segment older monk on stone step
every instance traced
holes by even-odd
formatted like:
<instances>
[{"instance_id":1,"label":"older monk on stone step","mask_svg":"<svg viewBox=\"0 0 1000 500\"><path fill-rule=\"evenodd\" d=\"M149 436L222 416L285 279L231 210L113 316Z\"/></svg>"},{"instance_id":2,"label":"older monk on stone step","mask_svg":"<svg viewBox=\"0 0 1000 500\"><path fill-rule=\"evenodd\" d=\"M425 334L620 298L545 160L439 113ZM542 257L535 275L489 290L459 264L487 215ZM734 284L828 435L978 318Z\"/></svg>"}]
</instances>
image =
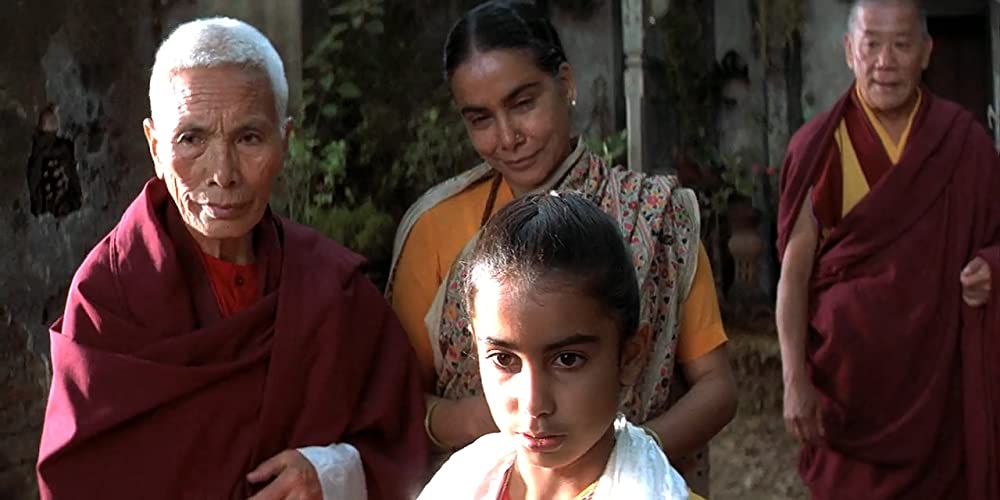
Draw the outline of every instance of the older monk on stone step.
<instances>
[{"instance_id":1,"label":"older monk on stone step","mask_svg":"<svg viewBox=\"0 0 1000 500\"><path fill-rule=\"evenodd\" d=\"M288 87L281 60L268 40L248 24L228 19L208 19L182 25L160 46L150 80L151 117L143 123L156 172L108 236L91 251L72 281L64 315L51 331L53 376L38 464L40 490L43 499L399 499L415 494L424 464L423 402L414 355L392 311L362 272L362 259L314 231L271 214L268 203L274 178L282 166L290 129L287 111Z\"/></svg>"},{"instance_id":2,"label":"older monk on stone step","mask_svg":"<svg viewBox=\"0 0 1000 500\"><path fill-rule=\"evenodd\" d=\"M1000 161L988 135L969 112L920 86L921 73L929 63L933 43L927 31L925 15L916 0L862 0L854 3L844 44L848 64L857 80L832 109L811 120L791 139L784 167L779 214L779 248L783 257L777 312L785 379L785 418L792 432L804 443L799 471L815 499L999 499L1000 495L1000 289L995 283L1000 273Z\"/></svg>"}]
</instances>

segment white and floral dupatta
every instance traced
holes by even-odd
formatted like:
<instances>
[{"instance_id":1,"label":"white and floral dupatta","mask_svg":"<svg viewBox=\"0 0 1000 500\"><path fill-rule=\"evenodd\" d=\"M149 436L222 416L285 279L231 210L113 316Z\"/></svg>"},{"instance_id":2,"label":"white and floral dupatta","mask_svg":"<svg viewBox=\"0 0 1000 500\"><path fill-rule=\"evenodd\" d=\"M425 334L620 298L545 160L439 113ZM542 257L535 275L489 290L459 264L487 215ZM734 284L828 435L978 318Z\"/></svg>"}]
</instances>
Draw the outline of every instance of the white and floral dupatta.
<instances>
[{"instance_id":1,"label":"white and floral dupatta","mask_svg":"<svg viewBox=\"0 0 1000 500\"><path fill-rule=\"evenodd\" d=\"M685 500L689 498L687 486L678 472L673 468L657 445L644 431L628 423L622 414L614 422L616 442L604 471L598 481L591 500ZM507 471L512 465L516 452L512 438L501 433L494 433L483 437L456 453L446 462L420 494L417 500L494 500L498 498Z\"/></svg>"}]
</instances>

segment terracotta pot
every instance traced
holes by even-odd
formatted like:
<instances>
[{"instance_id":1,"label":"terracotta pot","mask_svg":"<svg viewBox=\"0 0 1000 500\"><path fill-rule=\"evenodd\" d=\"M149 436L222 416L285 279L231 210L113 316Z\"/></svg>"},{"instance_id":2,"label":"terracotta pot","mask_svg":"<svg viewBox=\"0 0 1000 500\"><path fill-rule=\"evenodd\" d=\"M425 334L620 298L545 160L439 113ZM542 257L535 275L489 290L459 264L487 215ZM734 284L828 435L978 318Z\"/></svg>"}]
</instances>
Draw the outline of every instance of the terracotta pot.
<instances>
[{"instance_id":1,"label":"terracotta pot","mask_svg":"<svg viewBox=\"0 0 1000 500\"><path fill-rule=\"evenodd\" d=\"M735 277L730 294L738 296L751 297L759 293L758 272L759 259L764 249L764 244L757 227L758 215L755 209L748 203L738 203L731 203L727 214L731 229L731 236L727 243L727 247L734 261Z\"/></svg>"},{"instance_id":2,"label":"terracotta pot","mask_svg":"<svg viewBox=\"0 0 1000 500\"><path fill-rule=\"evenodd\" d=\"M758 221L758 215L757 211L748 200L739 198L730 201L727 210L727 218L733 231L753 228L755 231Z\"/></svg>"}]
</instances>

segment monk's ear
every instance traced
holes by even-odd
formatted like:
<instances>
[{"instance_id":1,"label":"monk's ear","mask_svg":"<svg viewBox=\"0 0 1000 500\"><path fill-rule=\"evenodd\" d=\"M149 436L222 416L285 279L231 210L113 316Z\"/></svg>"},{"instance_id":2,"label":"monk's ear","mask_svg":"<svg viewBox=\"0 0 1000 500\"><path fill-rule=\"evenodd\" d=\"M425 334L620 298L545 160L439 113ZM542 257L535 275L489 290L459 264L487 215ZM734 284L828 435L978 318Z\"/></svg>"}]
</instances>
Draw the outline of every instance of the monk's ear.
<instances>
[{"instance_id":1,"label":"monk's ear","mask_svg":"<svg viewBox=\"0 0 1000 500\"><path fill-rule=\"evenodd\" d=\"M143 122L143 128L147 141L157 177L161 179L163 178L163 173L159 156L160 152L158 147L159 143L152 118L146 118Z\"/></svg>"},{"instance_id":2,"label":"monk's ear","mask_svg":"<svg viewBox=\"0 0 1000 500\"><path fill-rule=\"evenodd\" d=\"M649 323L644 323L632 337L625 341L621 349L619 373L619 381L622 386L633 386L637 384L642 370L645 364L645 360L649 345L651 332Z\"/></svg>"},{"instance_id":3,"label":"monk's ear","mask_svg":"<svg viewBox=\"0 0 1000 500\"><path fill-rule=\"evenodd\" d=\"M922 65L922 69L926 70L929 65L930 60L934 45L933 38L929 34L925 34L925 51L923 55Z\"/></svg>"},{"instance_id":4,"label":"monk's ear","mask_svg":"<svg viewBox=\"0 0 1000 500\"><path fill-rule=\"evenodd\" d=\"M843 37L843 43L845 58L846 63L849 69L854 70L853 66L852 47L852 42L849 33L845 33Z\"/></svg>"},{"instance_id":5,"label":"monk's ear","mask_svg":"<svg viewBox=\"0 0 1000 500\"><path fill-rule=\"evenodd\" d=\"M281 138L283 145L283 149L286 154L288 151L289 142L291 135L295 132L294 120L292 117L288 117L283 123L280 128Z\"/></svg>"}]
</instances>

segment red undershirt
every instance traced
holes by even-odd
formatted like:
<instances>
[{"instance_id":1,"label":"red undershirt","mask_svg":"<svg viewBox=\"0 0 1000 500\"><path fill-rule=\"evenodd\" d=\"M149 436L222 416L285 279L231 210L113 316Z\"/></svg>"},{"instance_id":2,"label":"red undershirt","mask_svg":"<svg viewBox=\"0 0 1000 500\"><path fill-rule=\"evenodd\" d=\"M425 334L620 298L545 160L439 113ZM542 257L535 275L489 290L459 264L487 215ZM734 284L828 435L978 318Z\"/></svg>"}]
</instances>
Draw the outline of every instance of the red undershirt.
<instances>
[{"instance_id":1,"label":"red undershirt","mask_svg":"<svg viewBox=\"0 0 1000 500\"><path fill-rule=\"evenodd\" d=\"M258 288L255 265L253 263L242 265L225 261L209 255L204 252L200 252L215 296L221 313L223 317L230 317L251 306L258 298Z\"/></svg>"}]
</instances>

